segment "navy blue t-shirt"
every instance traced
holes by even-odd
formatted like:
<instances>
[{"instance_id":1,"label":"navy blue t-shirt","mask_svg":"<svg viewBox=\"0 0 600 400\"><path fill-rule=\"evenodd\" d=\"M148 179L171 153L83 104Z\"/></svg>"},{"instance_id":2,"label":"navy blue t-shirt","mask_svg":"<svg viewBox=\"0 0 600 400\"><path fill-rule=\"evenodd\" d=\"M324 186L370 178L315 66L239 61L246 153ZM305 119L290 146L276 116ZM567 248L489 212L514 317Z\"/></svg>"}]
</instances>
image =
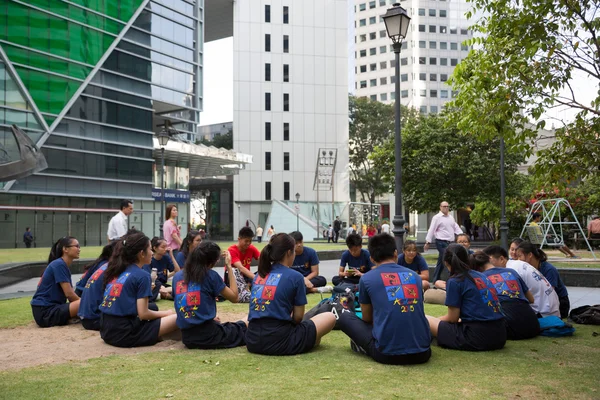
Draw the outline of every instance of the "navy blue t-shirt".
<instances>
[{"instance_id":1,"label":"navy blue t-shirt","mask_svg":"<svg viewBox=\"0 0 600 400\"><path fill-rule=\"evenodd\" d=\"M301 274L280 264L275 264L269 274L264 279L257 273L254 279L251 294L248 319L250 320L264 318L271 318L286 321L292 321L292 313L294 306L301 306L307 304L306 290L303 277Z\"/></svg>"},{"instance_id":2,"label":"navy blue t-shirt","mask_svg":"<svg viewBox=\"0 0 600 400\"><path fill-rule=\"evenodd\" d=\"M155 268L157 269L157 279L164 284L166 284L168 280L168 276L169 272L173 272L175 268L173 263L169 255L165 254L159 261L153 257L150 265L150 269Z\"/></svg>"},{"instance_id":3,"label":"navy blue t-shirt","mask_svg":"<svg viewBox=\"0 0 600 400\"><path fill-rule=\"evenodd\" d=\"M181 269L184 268L186 260L186 256L183 252L179 251L175 257L177 263Z\"/></svg>"},{"instance_id":4,"label":"navy blue t-shirt","mask_svg":"<svg viewBox=\"0 0 600 400\"><path fill-rule=\"evenodd\" d=\"M60 284L60 283L65 282L72 286L71 273L63 258L59 258L51 262L46 268L40 280L36 291L30 303L31 305L48 307L49 306L66 303L67 299Z\"/></svg>"},{"instance_id":5,"label":"navy blue t-shirt","mask_svg":"<svg viewBox=\"0 0 600 400\"><path fill-rule=\"evenodd\" d=\"M104 283L103 274L109 264L106 260L104 263L99 263L99 267L90 277L87 281L82 294L78 314L79 318L91 320L99 319L101 315L99 307L102 302L104 293Z\"/></svg>"},{"instance_id":6,"label":"navy blue t-shirt","mask_svg":"<svg viewBox=\"0 0 600 400\"><path fill-rule=\"evenodd\" d=\"M431 337L429 325L424 313L422 286L422 279L415 272L396 264L382 264L362 277L359 284L359 303L364 304L372 304L373 312L373 336L376 341L376 346L383 354L396 355L420 353L430 349Z\"/></svg>"},{"instance_id":7,"label":"navy blue t-shirt","mask_svg":"<svg viewBox=\"0 0 600 400\"><path fill-rule=\"evenodd\" d=\"M173 278L173 285L174 307L177 314L177 326L181 329L186 329L194 326L199 325L216 317L216 298L223 290L226 286L223 280L217 272L213 270L209 270L202 283L194 282L185 283L183 271L177 272Z\"/></svg>"},{"instance_id":8,"label":"navy blue t-shirt","mask_svg":"<svg viewBox=\"0 0 600 400\"><path fill-rule=\"evenodd\" d=\"M397 264L401 266L405 267L419 274L423 271L428 270L428 266L425 259L419 254L416 255L412 262L413 263L408 264L405 258L405 254L400 254L398 258Z\"/></svg>"},{"instance_id":9,"label":"navy blue t-shirt","mask_svg":"<svg viewBox=\"0 0 600 400\"><path fill-rule=\"evenodd\" d=\"M483 272L494 286L500 301L517 300L523 301L529 304L529 302L525 296L525 294L529 289L518 273L510 268L502 268L494 267Z\"/></svg>"},{"instance_id":10,"label":"navy blue t-shirt","mask_svg":"<svg viewBox=\"0 0 600 400\"><path fill-rule=\"evenodd\" d=\"M340 267L346 267L353 268L358 270L363 273L370 271L373 266L373 264L370 259L370 253L366 249L361 249L359 257L352 256L349 250L344 251L341 258L340 263Z\"/></svg>"},{"instance_id":11,"label":"navy blue t-shirt","mask_svg":"<svg viewBox=\"0 0 600 400\"><path fill-rule=\"evenodd\" d=\"M462 281L455 277L450 277L447 282L446 293L446 300L445 305L460 308L460 318L464 321L490 321L503 318L496 290L492 284L484 274L470 269L469 274L473 278L474 282L465 277Z\"/></svg>"},{"instance_id":12,"label":"navy blue t-shirt","mask_svg":"<svg viewBox=\"0 0 600 400\"><path fill-rule=\"evenodd\" d=\"M303 253L299 255L296 255L293 264L291 268L296 271L300 273L305 277L311 273L311 266L319 264L319 259L315 250L308 247L303 247Z\"/></svg>"},{"instance_id":13,"label":"navy blue t-shirt","mask_svg":"<svg viewBox=\"0 0 600 400\"><path fill-rule=\"evenodd\" d=\"M559 298L566 297L568 296L568 292L557 270L553 265L546 261L540 264L539 270L542 274L554 288Z\"/></svg>"},{"instance_id":14,"label":"navy blue t-shirt","mask_svg":"<svg viewBox=\"0 0 600 400\"><path fill-rule=\"evenodd\" d=\"M115 316L137 316L137 299L152 296L151 285L151 278L149 274L133 263L117 278L112 280L106 287L100 307L100 312Z\"/></svg>"}]
</instances>

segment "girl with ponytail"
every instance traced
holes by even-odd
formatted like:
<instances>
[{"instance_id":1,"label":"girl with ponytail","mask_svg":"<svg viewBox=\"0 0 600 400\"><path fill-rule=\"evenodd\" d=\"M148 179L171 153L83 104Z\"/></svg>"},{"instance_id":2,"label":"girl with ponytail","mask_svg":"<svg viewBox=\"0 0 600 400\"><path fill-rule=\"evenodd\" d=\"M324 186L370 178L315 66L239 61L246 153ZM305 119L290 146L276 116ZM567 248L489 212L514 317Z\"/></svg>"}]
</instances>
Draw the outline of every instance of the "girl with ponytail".
<instances>
[{"instance_id":1,"label":"girl with ponytail","mask_svg":"<svg viewBox=\"0 0 600 400\"><path fill-rule=\"evenodd\" d=\"M290 355L304 353L309 351L320 343L321 338L332 330L336 321L335 316L331 313L325 313L319 314L309 320L303 321L305 307L307 303L304 277L298 272L290 269L295 257L295 241L290 235L283 233L273 235L268 244L263 249L259 258L258 273L254 278L250 302L249 323L246 338L247 349L252 353L271 355Z\"/></svg>"},{"instance_id":2,"label":"girl with ponytail","mask_svg":"<svg viewBox=\"0 0 600 400\"><path fill-rule=\"evenodd\" d=\"M439 318L427 316L432 335L436 337L440 346L452 349L472 351L486 351L504 348L506 340L506 327L495 287L484 274L470 269L468 251L460 244L451 244L445 251L443 258L444 265L449 271L449 277L446 288L446 299L445 303L448 308L448 314Z\"/></svg>"},{"instance_id":3,"label":"girl with ponytail","mask_svg":"<svg viewBox=\"0 0 600 400\"><path fill-rule=\"evenodd\" d=\"M102 302L100 306L101 315L100 326L100 333L103 340L108 344L118 347L133 347L154 345L160 337L176 330L176 316L173 310L163 311L153 311L148 308L149 299L152 295L150 274L142 270L143 266L150 263L152 256L150 239L142 233L138 232L127 236L119 241L104 273L104 282L105 288Z\"/></svg>"},{"instance_id":4,"label":"girl with ponytail","mask_svg":"<svg viewBox=\"0 0 600 400\"><path fill-rule=\"evenodd\" d=\"M221 323L217 316L216 303L217 296L221 296L233 303L238 303L237 285L235 276L232 272L231 258L228 251L221 253L220 247L215 242L201 242L188 257L184 269L176 273L173 279L174 308L177 314L177 325L182 331L182 341L187 348L194 349L206 349L229 348L245 345L244 336L248 325L243 321ZM229 287L227 287L217 272L212 269L223 255L228 273Z\"/></svg>"},{"instance_id":5,"label":"girl with ponytail","mask_svg":"<svg viewBox=\"0 0 600 400\"><path fill-rule=\"evenodd\" d=\"M63 237L52 246L48 261L48 265L44 271L31 302L32 312L36 323L41 327L48 327L64 325L68 324L70 318L77 316L80 298L74 291L72 286L71 275L69 268L74 260L79 258L80 252L79 242L73 237Z\"/></svg>"}]
</instances>

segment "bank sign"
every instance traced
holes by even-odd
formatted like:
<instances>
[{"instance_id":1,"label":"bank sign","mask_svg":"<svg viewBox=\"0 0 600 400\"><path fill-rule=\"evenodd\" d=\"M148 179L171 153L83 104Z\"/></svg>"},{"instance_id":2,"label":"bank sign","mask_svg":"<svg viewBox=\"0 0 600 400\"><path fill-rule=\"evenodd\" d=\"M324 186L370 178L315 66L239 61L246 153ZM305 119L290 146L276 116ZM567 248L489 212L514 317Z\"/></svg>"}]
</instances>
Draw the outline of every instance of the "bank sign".
<instances>
[{"instance_id":1,"label":"bank sign","mask_svg":"<svg viewBox=\"0 0 600 400\"><path fill-rule=\"evenodd\" d=\"M164 189L164 198L166 202L170 202L189 203L190 201L190 193L191 192L187 191L168 189ZM155 201L161 201L162 197L160 188L152 188L152 196Z\"/></svg>"}]
</instances>

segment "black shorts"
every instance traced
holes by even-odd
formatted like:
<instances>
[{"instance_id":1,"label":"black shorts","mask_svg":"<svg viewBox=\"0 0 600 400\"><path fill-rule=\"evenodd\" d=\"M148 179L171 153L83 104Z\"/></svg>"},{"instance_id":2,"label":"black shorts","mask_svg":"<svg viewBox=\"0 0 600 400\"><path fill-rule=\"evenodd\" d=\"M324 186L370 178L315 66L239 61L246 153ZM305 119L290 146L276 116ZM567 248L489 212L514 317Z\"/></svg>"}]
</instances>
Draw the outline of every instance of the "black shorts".
<instances>
[{"instance_id":1,"label":"black shorts","mask_svg":"<svg viewBox=\"0 0 600 400\"><path fill-rule=\"evenodd\" d=\"M96 319L81 319L82 326L87 330L101 331L100 330L100 318Z\"/></svg>"},{"instance_id":2,"label":"black shorts","mask_svg":"<svg viewBox=\"0 0 600 400\"><path fill-rule=\"evenodd\" d=\"M245 335L247 328L245 323L241 321L233 322L227 322L222 324L213 320L211 320L190 328L181 330L183 343L187 348L194 349L208 349L231 348L245 345Z\"/></svg>"},{"instance_id":3,"label":"black shorts","mask_svg":"<svg viewBox=\"0 0 600 400\"><path fill-rule=\"evenodd\" d=\"M56 326L62 326L67 325L70 319L69 303L62 304L58 304L50 306L39 306L31 305L34 319L38 326L44 328Z\"/></svg>"},{"instance_id":4,"label":"black shorts","mask_svg":"<svg viewBox=\"0 0 600 400\"><path fill-rule=\"evenodd\" d=\"M450 323L442 320L439 325L437 338L438 344L442 347L453 349L471 351L484 351L495 350L503 348L507 338L504 318L492 321L468 321L457 323Z\"/></svg>"},{"instance_id":5,"label":"black shorts","mask_svg":"<svg viewBox=\"0 0 600 400\"><path fill-rule=\"evenodd\" d=\"M507 333L507 339L512 340L517 340L533 338L539 335L540 328L537 316L529 304L520 300L516 300L512 301L502 301L501 303L503 315L505 316L506 329Z\"/></svg>"},{"instance_id":6,"label":"black shorts","mask_svg":"<svg viewBox=\"0 0 600 400\"><path fill-rule=\"evenodd\" d=\"M310 351L315 345L317 335L316 331L316 327L313 321L309 320L296 324L290 321L284 321L268 318L250 320L246 334L246 344L249 352L258 354L271 355L292 355L304 353Z\"/></svg>"},{"instance_id":7,"label":"black shorts","mask_svg":"<svg viewBox=\"0 0 600 400\"><path fill-rule=\"evenodd\" d=\"M132 347L149 346L156 344L159 340L160 318L151 321L141 320L136 316L115 316L102 313L100 325L101 325L100 336L106 343L116 347L124 347L128 348Z\"/></svg>"}]
</instances>

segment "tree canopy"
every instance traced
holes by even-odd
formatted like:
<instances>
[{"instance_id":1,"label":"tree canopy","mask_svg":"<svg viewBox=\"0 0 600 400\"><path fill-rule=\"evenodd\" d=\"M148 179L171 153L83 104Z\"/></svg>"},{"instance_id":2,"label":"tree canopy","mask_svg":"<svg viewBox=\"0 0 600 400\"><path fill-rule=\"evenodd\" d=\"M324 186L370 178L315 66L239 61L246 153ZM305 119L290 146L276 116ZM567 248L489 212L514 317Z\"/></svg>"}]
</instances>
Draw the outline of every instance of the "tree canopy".
<instances>
[{"instance_id":1,"label":"tree canopy","mask_svg":"<svg viewBox=\"0 0 600 400\"><path fill-rule=\"evenodd\" d=\"M213 140L207 140L204 138L200 139L197 143L202 144L208 146L213 146L217 148L222 148L230 150L233 149L233 135L231 129L227 133L214 136Z\"/></svg>"}]
</instances>

